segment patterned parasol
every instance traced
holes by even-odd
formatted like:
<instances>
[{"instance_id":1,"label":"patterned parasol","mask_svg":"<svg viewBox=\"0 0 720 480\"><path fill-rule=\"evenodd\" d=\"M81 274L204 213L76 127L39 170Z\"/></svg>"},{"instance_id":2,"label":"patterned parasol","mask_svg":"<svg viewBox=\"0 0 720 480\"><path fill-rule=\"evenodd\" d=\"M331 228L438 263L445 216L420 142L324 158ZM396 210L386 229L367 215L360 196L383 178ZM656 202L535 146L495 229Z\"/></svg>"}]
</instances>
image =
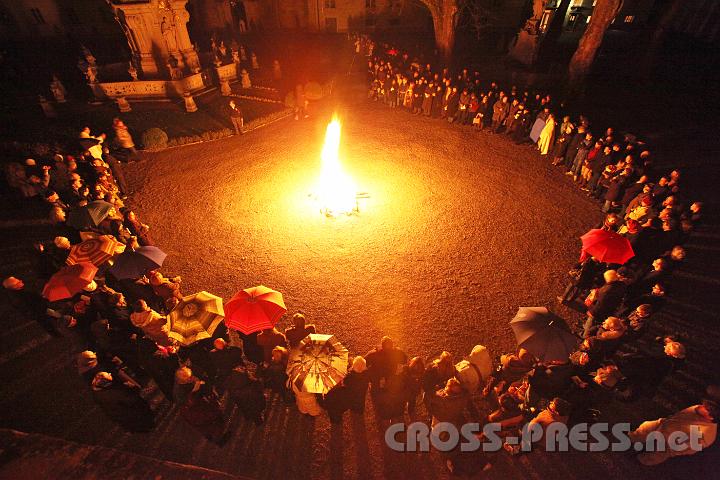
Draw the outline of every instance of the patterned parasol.
<instances>
[{"instance_id":1,"label":"patterned parasol","mask_svg":"<svg viewBox=\"0 0 720 480\"><path fill-rule=\"evenodd\" d=\"M83 262L88 262L98 266L103 264L115 255L124 251L124 245L116 240L112 235L102 235L95 238L88 239L71 247L69 256L66 261L67 265L72 265Z\"/></svg>"},{"instance_id":2,"label":"patterned parasol","mask_svg":"<svg viewBox=\"0 0 720 480\"><path fill-rule=\"evenodd\" d=\"M290 382L294 383L298 389L305 392L325 394L343 379L347 373L349 351L333 335L317 334L310 334L300 342L296 349L291 350L287 370Z\"/></svg>"},{"instance_id":3,"label":"patterned parasol","mask_svg":"<svg viewBox=\"0 0 720 480\"><path fill-rule=\"evenodd\" d=\"M183 297L174 309L169 313L170 331L167 335L186 346L201 340L211 337L217 327L224 317L224 312L221 298L205 291Z\"/></svg>"}]
</instances>

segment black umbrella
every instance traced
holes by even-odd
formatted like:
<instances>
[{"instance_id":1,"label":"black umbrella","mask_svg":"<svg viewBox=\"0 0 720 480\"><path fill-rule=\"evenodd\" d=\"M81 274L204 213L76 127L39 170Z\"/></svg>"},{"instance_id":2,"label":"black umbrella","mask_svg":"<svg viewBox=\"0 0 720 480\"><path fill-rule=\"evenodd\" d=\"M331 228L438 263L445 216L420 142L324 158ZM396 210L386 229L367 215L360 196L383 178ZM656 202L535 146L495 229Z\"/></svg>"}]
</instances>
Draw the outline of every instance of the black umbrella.
<instances>
[{"instance_id":1,"label":"black umbrella","mask_svg":"<svg viewBox=\"0 0 720 480\"><path fill-rule=\"evenodd\" d=\"M519 346L526 349L541 361L567 360L570 354L576 350L578 339L572 333L561 327L563 321L544 307L519 307L517 314L510 323Z\"/></svg>"},{"instance_id":2,"label":"black umbrella","mask_svg":"<svg viewBox=\"0 0 720 480\"><path fill-rule=\"evenodd\" d=\"M107 217L114 205L105 201L97 200L83 206L77 207L69 211L66 224L78 230L84 230L96 227Z\"/></svg>"}]
</instances>

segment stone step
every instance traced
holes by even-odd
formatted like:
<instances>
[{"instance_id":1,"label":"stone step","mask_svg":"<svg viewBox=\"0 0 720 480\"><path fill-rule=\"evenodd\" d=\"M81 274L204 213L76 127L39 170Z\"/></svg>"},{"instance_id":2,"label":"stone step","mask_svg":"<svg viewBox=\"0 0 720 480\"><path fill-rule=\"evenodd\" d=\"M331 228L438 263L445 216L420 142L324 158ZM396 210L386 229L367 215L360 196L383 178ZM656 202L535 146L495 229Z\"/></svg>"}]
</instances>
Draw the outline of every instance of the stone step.
<instances>
[{"instance_id":1,"label":"stone step","mask_svg":"<svg viewBox=\"0 0 720 480\"><path fill-rule=\"evenodd\" d=\"M163 461L110 448L86 445L39 434L21 432L8 429L0 429L0 478L37 478L87 480L101 478L106 479L151 478L168 480L177 479L220 480L241 480L245 478L205 468L167 461Z\"/></svg>"}]
</instances>

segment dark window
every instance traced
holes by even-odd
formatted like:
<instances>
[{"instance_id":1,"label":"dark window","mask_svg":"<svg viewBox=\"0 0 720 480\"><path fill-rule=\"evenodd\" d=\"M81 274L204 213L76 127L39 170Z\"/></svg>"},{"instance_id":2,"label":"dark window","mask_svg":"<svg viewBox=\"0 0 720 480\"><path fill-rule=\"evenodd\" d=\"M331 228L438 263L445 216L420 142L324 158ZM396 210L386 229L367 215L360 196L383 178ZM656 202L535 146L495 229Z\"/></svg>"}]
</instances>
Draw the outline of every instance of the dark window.
<instances>
[{"instance_id":1,"label":"dark window","mask_svg":"<svg viewBox=\"0 0 720 480\"><path fill-rule=\"evenodd\" d=\"M336 1L334 0L325 0L324 3L325 8L336 8Z\"/></svg>"},{"instance_id":2,"label":"dark window","mask_svg":"<svg viewBox=\"0 0 720 480\"><path fill-rule=\"evenodd\" d=\"M30 10L35 24L39 25L44 24L46 23L44 18L41 12L38 8L31 8Z\"/></svg>"},{"instance_id":3,"label":"dark window","mask_svg":"<svg viewBox=\"0 0 720 480\"><path fill-rule=\"evenodd\" d=\"M376 6L376 0L365 0L365 4L366 8L375 8ZM373 22L372 24L374 24L374 19Z\"/></svg>"}]
</instances>

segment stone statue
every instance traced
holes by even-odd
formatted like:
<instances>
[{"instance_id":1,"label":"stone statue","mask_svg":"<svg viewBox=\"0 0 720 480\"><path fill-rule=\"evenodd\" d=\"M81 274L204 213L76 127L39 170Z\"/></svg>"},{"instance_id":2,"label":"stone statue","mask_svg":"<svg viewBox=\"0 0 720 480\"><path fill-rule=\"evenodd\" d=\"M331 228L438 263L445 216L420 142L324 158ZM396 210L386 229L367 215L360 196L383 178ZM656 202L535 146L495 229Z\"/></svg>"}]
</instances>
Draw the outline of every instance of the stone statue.
<instances>
[{"instance_id":1,"label":"stone statue","mask_svg":"<svg viewBox=\"0 0 720 480\"><path fill-rule=\"evenodd\" d=\"M251 61L252 69L257 70L260 68L257 57L255 53L256 52L251 52Z\"/></svg>"},{"instance_id":2,"label":"stone statue","mask_svg":"<svg viewBox=\"0 0 720 480\"><path fill-rule=\"evenodd\" d=\"M175 32L175 27L172 23L167 17L163 17L160 27L168 52L173 52L177 51L177 40Z\"/></svg>"},{"instance_id":3,"label":"stone statue","mask_svg":"<svg viewBox=\"0 0 720 480\"><path fill-rule=\"evenodd\" d=\"M282 79L282 72L280 64L278 60L277 59L273 61L272 69L273 67L273 76L274 80L278 81Z\"/></svg>"},{"instance_id":4,"label":"stone statue","mask_svg":"<svg viewBox=\"0 0 720 480\"><path fill-rule=\"evenodd\" d=\"M171 54L168 58L166 65L168 69L170 76L171 80L178 80L183 78L182 68L179 68L179 63L176 57Z\"/></svg>"},{"instance_id":5,"label":"stone statue","mask_svg":"<svg viewBox=\"0 0 720 480\"><path fill-rule=\"evenodd\" d=\"M64 86L55 74L53 76L52 82L50 84L50 90L53 96L58 103L66 103L66 90Z\"/></svg>"},{"instance_id":6,"label":"stone statue","mask_svg":"<svg viewBox=\"0 0 720 480\"><path fill-rule=\"evenodd\" d=\"M96 67L89 65L88 65L84 73L88 82L92 84L97 83L97 71Z\"/></svg>"},{"instance_id":7,"label":"stone statue","mask_svg":"<svg viewBox=\"0 0 720 480\"><path fill-rule=\"evenodd\" d=\"M82 45L81 44L81 49L83 56L88 64L91 66L95 66L96 64L96 59L91 52L86 46Z\"/></svg>"},{"instance_id":8,"label":"stone statue","mask_svg":"<svg viewBox=\"0 0 720 480\"><path fill-rule=\"evenodd\" d=\"M241 62L240 58L239 53L236 49L232 49L231 54L233 63L238 64Z\"/></svg>"},{"instance_id":9,"label":"stone statue","mask_svg":"<svg viewBox=\"0 0 720 480\"><path fill-rule=\"evenodd\" d=\"M218 50L220 54L220 58L224 60L227 58L227 48L224 42L224 41L221 40Z\"/></svg>"},{"instance_id":10,"label":"stone statue","mask_svg":"<svg viewBox=\"0 0 720 480\"><path fill-rule=\"evenodd\" d=\"M247 61L247 56L245 48L243 45L240 45L239 50L241 61Z\"/></svg>"},{"instance_id":11,"label":"stone statue","mask_svg":"<svg viewBox=\"0 0 720 480\"><path fill-rule=\"evenodd\" d=\"M128 64L128 70L127 70L133 81L138 81L138 72L132 61L129 61Z\"/></svg>"},{"instance_id":12,"label":"stone statue","mask_svg":"<svg viewBox=\"0 0 720 480\"><path fill-rule=\"evenodd\" d=\"M215 37L213 37L215 36L211 37L211 52L215 54L217 54L218 48Z\"/></svg>"},{"instance_id":13,"label":"stone statue","mask_svg":"<svg viewBox=\"0 0 720 480\"><path fill-rule=\"evenodd\" d=\"M246 69L242 69L240 74L241 86L244 89L248 89L252 87L250 76Z\"/></svg>"}]
</instances>

